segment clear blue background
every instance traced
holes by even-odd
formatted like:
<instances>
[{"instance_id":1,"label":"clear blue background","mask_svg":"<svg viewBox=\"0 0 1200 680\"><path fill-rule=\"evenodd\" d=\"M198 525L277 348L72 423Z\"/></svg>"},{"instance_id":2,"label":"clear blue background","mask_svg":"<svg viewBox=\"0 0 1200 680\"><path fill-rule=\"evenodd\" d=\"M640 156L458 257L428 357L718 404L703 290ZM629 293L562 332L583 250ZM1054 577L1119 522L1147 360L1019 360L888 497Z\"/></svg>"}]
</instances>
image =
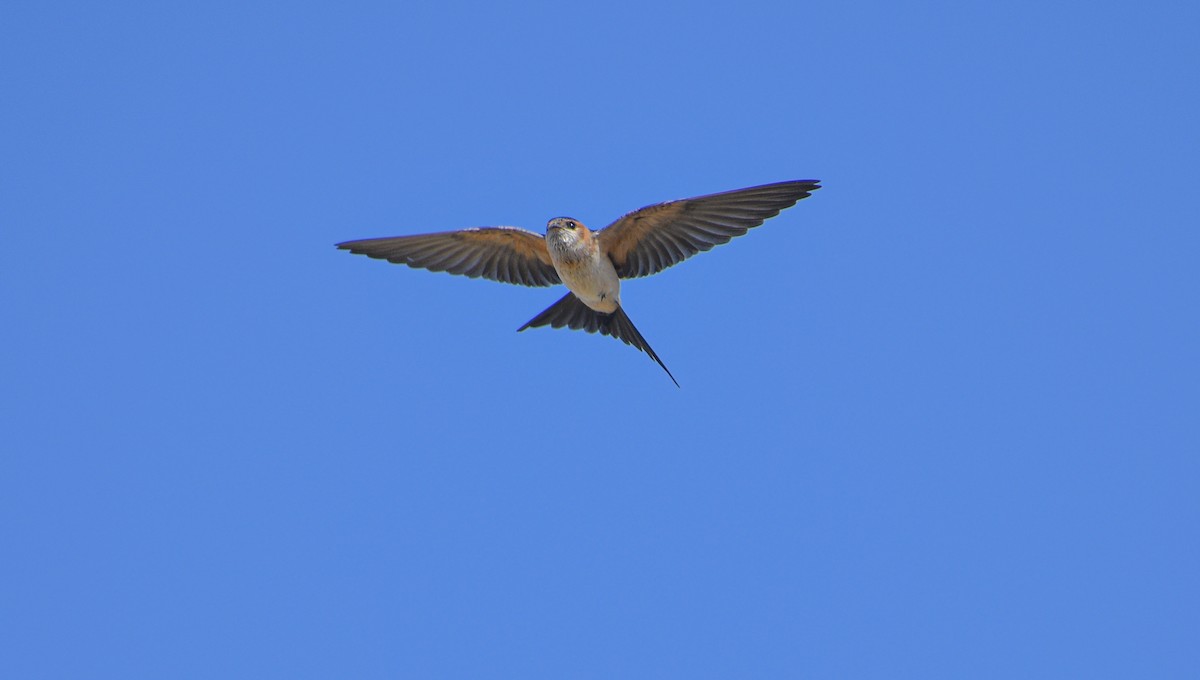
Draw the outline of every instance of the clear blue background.
<instances>
[{"instance_id":1,"label":"clear blue background","mask_svg":"<svg viewBox=\"0 0 1200 680\"><path fill-rule=\"evenodd\" d=\"M1 676L10 678L517 677L1200 677L1200 364L1198 195L1200 16L1196 3L327 3L5 3L0 11L0 344ZM647 357L607 338L557 330L513 331L562 294L417 271L335 251L335 241L503 223L535 229L564 213L597 227L646 203L810 176L826 188L745 237L622 290L628 312L684 386L678 390Z\"/></svg>"}]
</instances>

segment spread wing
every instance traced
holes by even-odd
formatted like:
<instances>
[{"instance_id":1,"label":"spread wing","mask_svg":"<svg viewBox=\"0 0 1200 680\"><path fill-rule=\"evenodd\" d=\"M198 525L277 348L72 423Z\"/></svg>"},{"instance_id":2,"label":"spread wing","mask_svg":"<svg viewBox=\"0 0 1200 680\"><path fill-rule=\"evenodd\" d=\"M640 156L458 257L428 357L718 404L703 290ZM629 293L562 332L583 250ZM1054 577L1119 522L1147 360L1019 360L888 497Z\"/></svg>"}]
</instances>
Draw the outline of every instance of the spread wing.
<instances>
[{"instance_id":1,"label":"spread wing","mask_svg":"<svg viewBox=\"0 0 1200 680\"><path fill-rule=\"evenodd\" d=\"M337 244L338 248L370 257L433 271L444 271L474 278L481 277L501 282L529 286L552 286L561 282L552 262L543 237L528 231L512 227L486 227L439 233L349 241Z\"/></svg>"},{"instance_id":2,"label":"spread wing","mask_svg":"<svg viewBox=\"0 0 1200 680\"><path fill-rule=\"evenodd\" d=\"M804 198L820 187L817 180L798 180L765 185L658 204L645 207L625 215L598 233L600 244L613 262L620 277L629 278L651 275L742 234Z\"/></svg>"}]
</instances>

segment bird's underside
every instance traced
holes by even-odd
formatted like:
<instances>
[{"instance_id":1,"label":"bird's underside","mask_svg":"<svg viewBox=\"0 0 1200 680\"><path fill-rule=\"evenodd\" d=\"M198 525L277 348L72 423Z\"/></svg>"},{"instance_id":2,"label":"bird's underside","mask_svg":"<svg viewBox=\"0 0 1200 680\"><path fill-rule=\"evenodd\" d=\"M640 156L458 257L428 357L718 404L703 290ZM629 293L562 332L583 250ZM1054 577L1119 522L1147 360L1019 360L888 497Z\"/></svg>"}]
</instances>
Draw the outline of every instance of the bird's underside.
<instances>
[{"instance_id":1,"label":"bird's underside","mask_svg":"<svg viewBox=\"0 0 1200 680\"><path fill-rule=\"evenodd\" d=\"M569 217L552 219L546 237L516 227L484 227L437 233L349 241L337 244L339 249L413 267L526 286L544 287L581 280L576 271L568 269L565 277L562 268L579 264L563 262L563 251L546 246L552 231L560 241L571 243L591 266L600 267L622 279L651 275L743 234L821 188L815 179L776 183L652 205L628 213L605 228L594 232ZM563 327L611 336L648 354L678 384L669 370L633 325L620 305L613 312L597 311L579 298L592 299L592 291L572 291L517 330L542 326Z\"/></svg>"}]
</instances>

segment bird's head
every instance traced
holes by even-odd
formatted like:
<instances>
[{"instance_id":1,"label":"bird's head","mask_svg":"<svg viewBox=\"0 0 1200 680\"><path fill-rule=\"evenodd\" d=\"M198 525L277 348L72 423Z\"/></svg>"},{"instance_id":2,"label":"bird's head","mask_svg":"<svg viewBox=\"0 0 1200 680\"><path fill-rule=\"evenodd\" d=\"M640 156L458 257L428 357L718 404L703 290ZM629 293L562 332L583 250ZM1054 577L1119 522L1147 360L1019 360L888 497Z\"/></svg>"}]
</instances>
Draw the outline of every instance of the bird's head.
<instances>
[{"instance_id":1,"label":"bird's head","mask_svg":"<svg viewBox=\"0 0 1200 680\"><path fill-rule=\"evenodd\" d=\"M547 225L547 235L552 235L557 238L568 242L587 241L591 238L591 231L581 222L572 218L566 217L557 217L549 221Z\"/></svg>"}]
</instances>

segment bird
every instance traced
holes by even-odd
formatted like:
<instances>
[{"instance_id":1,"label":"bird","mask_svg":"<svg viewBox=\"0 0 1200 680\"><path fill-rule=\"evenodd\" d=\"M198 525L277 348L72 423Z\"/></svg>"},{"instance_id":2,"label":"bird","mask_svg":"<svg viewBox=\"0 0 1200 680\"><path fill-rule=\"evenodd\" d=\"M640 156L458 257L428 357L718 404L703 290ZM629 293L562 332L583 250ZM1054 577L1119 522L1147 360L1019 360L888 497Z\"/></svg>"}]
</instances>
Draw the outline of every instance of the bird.
<instances>
[{"instance_id":1,"label":"bird","mask_svg":"<svg viewBox=\"0 0 1200 680\"><path fill-rule=\"evenodd\" d=\"M445 232L345 241L334 245L339 249L416 268L533 287L566 285L566 295L516 330L548 326L611 336L649 355L679 388L679 382L629 319L621 300L620 280L649 276L743 234L819 189L819 180L792 180L653 204L627 213L601 230L592 230L573 217L558 217L548 220L545 236L512 226L478 227Z\"/></svg>"}]
</instances>

